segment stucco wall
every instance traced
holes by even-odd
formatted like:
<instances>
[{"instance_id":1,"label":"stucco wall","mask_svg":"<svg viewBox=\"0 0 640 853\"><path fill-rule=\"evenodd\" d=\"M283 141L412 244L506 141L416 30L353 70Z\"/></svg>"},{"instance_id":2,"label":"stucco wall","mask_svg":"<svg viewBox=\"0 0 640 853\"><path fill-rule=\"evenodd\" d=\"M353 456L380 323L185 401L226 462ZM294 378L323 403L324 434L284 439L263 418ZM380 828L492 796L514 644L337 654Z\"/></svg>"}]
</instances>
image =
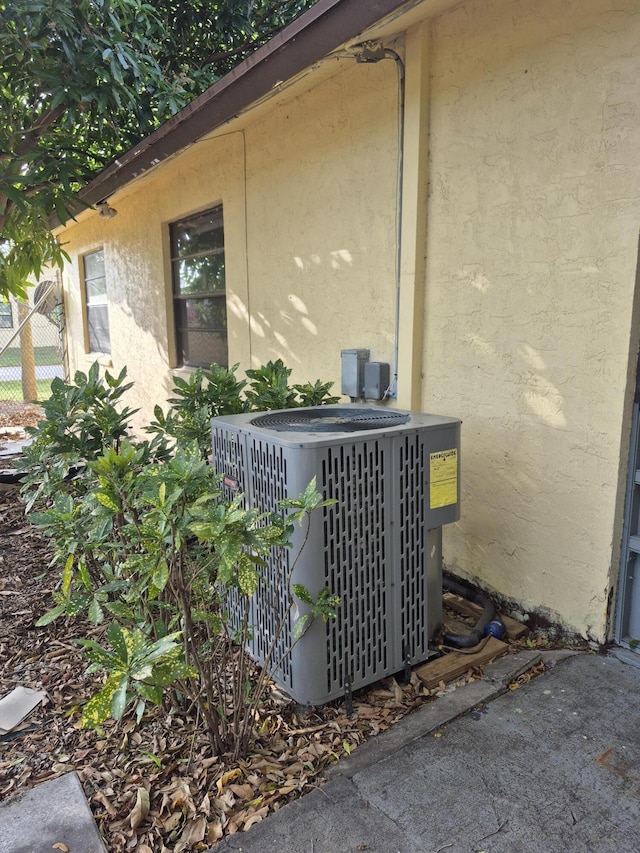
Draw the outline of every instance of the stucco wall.
<instances>
[{"instance_id":1,"label":"stucco wall","mask_svg":"<svg viewBox=\"0 0 640 853\"><path fill-rule=\"evenodd\" d=\"M69 241L67 249L74 261L64 269L65 295L72 369L86 370L96 356L85 351L83 308L80 285L81 255L104 246L112 356L99 358L103 365L117 372L126 364L129 378L135 382L136 406L141 407L138 424L151 420L155 403L162 403L170 395L175 358L170 303L171 277L168 240L168 223L220 202L224 203L227 266L232 279L237 275L242 286L245 270L242 135L232 134L219 139L200 143L155 173L153 180L143 179L111 202L118 213L113 219L103 219L94 214L64 232L62 238ZM229 333L233 340L240 334L231 316Z\"/></svg>"},{"instance_id":2,"label":"stucco wall","mask_svg":"<svg viewBox=\"0 0 640 853\"><path fill-rule=\"evenodd\" d=\"M463 419L462 521L445 529L445 560L457 572L598 639L606 639L606 612L620 535L621 470L628 430L630 351L637 345L638 330L631 327L640 201L640 3L637 0L478 0L465 3L431 23L431 39L410 35L406 45L426 44L430 52L430 86L416 86L416 74L426 74L427 60L407 69L414 96L418 88L429 102L407 127L423 127L430 112L428 169L417 165L413 178L422 187L428 181L422 377L400 364L423 410ZM95 356L85 353L77 255L105 245L114 371L126 364L136 385L139 424L170 394L175 357L171 317L168 223L221 202L224 206L230 359L245 368L281 356L294 370L293 380L332 379L339 385L341 348L370 347L373 359L393 362L399 184L398 74L394 61L358 66L352 59L334 59L335 75L283 101L280 95L118 193L111 201L119 215L107 221L91 214L63 232L74 262L65 272L72 368L86 369ZM405 188L413 165L426 161L426 147L405 162ZM412 317L403 315L400 335L408 335ZM403 226L426 218L416 209Z\"/></svg>"},{"instance_id":3,"label":"stucco wall","mask_svg":"<svg viewBox=\"0 0 640 853\"><path fill-rule=\"evenodd\" d=\"M353 59L342 59L336 78L247 129L247 167L249 278L251 285L251 313L254 319L251 356L255 365L277 356L306 375L328 375L339 384L341 348L369 347L372 360L392 361L395 301L398 155L398 79L393 60L371 65L357 65Z\"/></svg>"},{"instance_id":4,"label":"stucco wall","mask_svg":"<svg viewBox=\"0 0 640 853\"><path fill-rule=\"evenodd\" d=\"M126 364L142 409L138 422L151 418L154 404L170 396L175 363L171 312L168 223L221 202L224 209L230 360L246 368L280 357L293 369L292 381L333 380L340 391L340 348L369 347L373 359L392 361L393 351L398 142L398 80L393 61L364 67L349 59L334 60L337 76L271 111L245 129L200 142L110 200L119 213L111 220L92 215L62 233L74 262L65 269L67 310L69 318L72 369L87 369L96 356L85 351L78 256L104 245L113 355L100 361L116 370Z\"/></svg>"},{"instance_id":5,"label":"stucco wall","mask_svg":"<svg viewBox=\"0 0 640 853\"><path fill-rule=\"evenodd\" d=\"M433 24L430 184L423 406L463 418L463 518L446 540L450 567L530 606L544 607L569 626L603 640L611 563L620 532L616 509L627 371L632 309L640 211L640 6L639 2L486 0L466 3Z\"/></svg>"}]
</instances>

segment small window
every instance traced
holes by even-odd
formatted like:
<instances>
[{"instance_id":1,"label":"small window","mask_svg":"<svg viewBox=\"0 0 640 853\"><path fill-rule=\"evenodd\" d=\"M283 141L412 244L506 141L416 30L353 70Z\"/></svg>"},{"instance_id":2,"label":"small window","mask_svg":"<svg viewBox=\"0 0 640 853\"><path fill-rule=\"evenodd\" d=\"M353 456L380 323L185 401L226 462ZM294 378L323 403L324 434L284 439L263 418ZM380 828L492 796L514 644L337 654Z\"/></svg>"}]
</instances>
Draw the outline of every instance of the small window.
<instances>
[{"instance_id":1,"label":"small window","mask_svg":"<svg viewBox=\"0 0 640 853\"><path fill-rule=\"evenodd\" d=\"M225 280L225 264L222 207L218 207L173 224L171 228L171 247L173 278L173 300L179 363L186 366L207 367L214 363L228 367L227 326Z\"/></svg>"},{"instance_id":2,"label":"small window","mask_svg":"<svg viewBox=\"0 0 640 853\"><path fill-rule=\"evenodd\" d=\"M12 305L8 302L0 302L0 329L13 329Z\"/></svg>"},{"instance_id":3,"label":"small window","mask_svg":"<svg viewBox=\"0 0 640 853\"><path fill-rule=\"evenodd\" d=\"M100 249L84 256L84 278L88 340L89 352L111 353L108 311L108 306L104 258L104 250Z\"/></svg>"}]
</instances>

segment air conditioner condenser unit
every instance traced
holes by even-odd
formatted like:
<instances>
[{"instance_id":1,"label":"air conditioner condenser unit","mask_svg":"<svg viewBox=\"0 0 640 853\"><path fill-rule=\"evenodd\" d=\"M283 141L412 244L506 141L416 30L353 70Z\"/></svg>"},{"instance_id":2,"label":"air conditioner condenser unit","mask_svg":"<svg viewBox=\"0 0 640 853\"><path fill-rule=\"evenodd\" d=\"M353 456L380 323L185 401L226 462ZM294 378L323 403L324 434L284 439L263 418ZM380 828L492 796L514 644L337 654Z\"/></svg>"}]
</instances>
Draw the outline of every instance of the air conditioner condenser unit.
<instances>
[{"instance_id":1,"label":"air conditioner condenser unit","mask_svg":"<svg viewBox=\"0 0 640 853\"><path fill-rule=\"evenodd\" d=\"M362 405L336 405L212 418L213 466L222 477L227 497L242 493L247 506L277 513L280 499L298 496L315 476L317 491L337 502L313 513L308 534L298 529L291 549L273 555L263 572L263 579L251 603L250 623L253 627L249 653L261 665L284 615L284 623L273 659L279 663L273 678L295 700L304 704L321 704L427 659L430 643L442 623L442 526L460 518L460 421L454 418ZM294 642L295 611L286 612L289 601L286 581L305 586L314 597L325 586L340 599L335 618L326 622L316 618L298 642ZM293 560L304 543L291 574Z\"/></svg>"}]
</instances>

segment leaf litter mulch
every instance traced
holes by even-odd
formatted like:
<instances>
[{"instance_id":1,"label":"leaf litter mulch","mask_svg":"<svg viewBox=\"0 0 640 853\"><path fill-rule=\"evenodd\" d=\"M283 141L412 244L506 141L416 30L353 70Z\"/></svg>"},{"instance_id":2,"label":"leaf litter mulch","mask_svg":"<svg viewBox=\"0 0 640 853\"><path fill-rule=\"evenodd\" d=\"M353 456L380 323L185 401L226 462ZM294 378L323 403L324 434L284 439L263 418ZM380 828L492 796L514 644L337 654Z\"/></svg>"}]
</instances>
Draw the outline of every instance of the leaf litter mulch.
<instances>
[{"instance_id":1,"label":"leaf litter mulch","mask_svg":"<svg viewBox=\"0 0 640 853\"><path fill-rule=\"evenodd\" d=\"M150 708L138 727L129 716L96 730L80 728L80 707L95 690L95 676L85 676L87 663L74 639L89 635L99 640L104 629L74 621L59 621L42 628L33 627L38 618L51 606L51 593L58 581L58 571L50 568L47 541L26 521L17 488L0 492L0 696L5 696L18 685L46 691L45 700L18 728L0 740L0 799L73 770L78 772L95 818L110 852L135 850L141 853L176 853L205 850L227 834L244 831L290 801L320 785L323 769L385 730L415 708L457 685L426 690L415 674L406 686L391 678L353 694L353 714L348 717L344 703L337 701L322 707L302 708L272 689L259 725L259 736L246 760L231 762L211 754L208 741L193 714ZM482 673L471 669L461 682L476 679Z\"/></svg>"}]
</instances>

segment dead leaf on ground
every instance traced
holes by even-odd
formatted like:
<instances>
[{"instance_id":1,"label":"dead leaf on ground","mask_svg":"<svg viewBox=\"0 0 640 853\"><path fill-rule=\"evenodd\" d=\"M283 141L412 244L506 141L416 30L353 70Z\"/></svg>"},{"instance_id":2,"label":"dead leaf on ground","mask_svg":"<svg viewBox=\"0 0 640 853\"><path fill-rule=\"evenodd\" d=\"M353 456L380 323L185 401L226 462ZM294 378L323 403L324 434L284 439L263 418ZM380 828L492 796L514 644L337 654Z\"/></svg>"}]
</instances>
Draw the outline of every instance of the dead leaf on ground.
<instances>
[{"instance_id":1,"label":"dead leaf on ground","mask_svg":"<svg viewBox=\"0 0 640 853\"><path fill-rule=\"evenodd\" d=\"M206 837L209 844L213 844L222 838L224 834L222 823L220 820L212 821L212 822L208 824Z\"/></svg>"},{"instance_id":2,"label":"dead leaf on ground","mask_svg":"<svg viewBox=\"0 0 640 853\"><path fill-rule=\"evenodd\" d=\"M268 807L264 807L247 818L244 823L243 830L246 831L250 829L254 825L262 821L264 817L268 814Z\"/></svg>"},{"instance_id":3,"label":"dead leaf on ground","mask_svg":"<svg viewBox=\"0 0 640 853\"><path fill-rule=\"evenodd\" d=\"M216 786L219 795L222 795L223 789L228 783L236 781L238 779L242 778L242 772L239 768L235 768L226 772L217 780Z\"/></svg>"},{"instance_id":4,"label":"dead leaf on ground","mask_svg":"<svg viewBox=\"0 0 640 853\"><path fill-rule=\"evenodd\" d=\"M180 851L186 850L197 843L202 842L207 831L207 819L202 815L194 819L190 819L185 826L181 835L174 849L175 853L180 853Z\"/></svg>"},{"instance_id":5,"label":"dead leaf on ground","mask_svg":"<svg viewBox=\"0 0 640 853\"><path fill-rule=\"evenodd\" d=\"M136 799L136 803L129 817L129 822L132 830L136 830L146 819L150 808L149 792L144 788L141 787L137 789Z\"/></svg>"},{"instance_id":6,"label":"dead leaf on ground","mask_svg":"<svg viewBox=\"0 0 640 853\"><path fill-rule=\"evenodd\" d=\"M304 710L285 699L281 691L270 690L260 715L258 735L251 752L243 762L231 762L227 756L212 756L209 741L194 713L148 706L141 726L136 729L129 715L118 723L108 719L100 731L80 728L80 707L95 690L92 676L86 676L87 662L75 640L83 636L102 643L105 626L88 626L80 621L57 621L37 630L34 623L51 605L51 593L59 583L59 570L49 564L51 555L41 534L25 522L24 508L17 492L0 494L0 591L20 593L0 596L0 695L7 693L18 683L47 692L47 697L29 718L35 729L4 745L0 773L0 799L73 769L79 776L109 853L158 853L162 850L193 853L237 831L247 830L275 810L318 785L318 777L328 765L369 738L388 729L416 705L432 701L445 684L426 692L415 678L405 686L390 678L353 694L353 716L347 717L344 703L337 700L320 707ZM600 763L620 772L612 756L604 754Z\"/></svg>"}]
</instances>

